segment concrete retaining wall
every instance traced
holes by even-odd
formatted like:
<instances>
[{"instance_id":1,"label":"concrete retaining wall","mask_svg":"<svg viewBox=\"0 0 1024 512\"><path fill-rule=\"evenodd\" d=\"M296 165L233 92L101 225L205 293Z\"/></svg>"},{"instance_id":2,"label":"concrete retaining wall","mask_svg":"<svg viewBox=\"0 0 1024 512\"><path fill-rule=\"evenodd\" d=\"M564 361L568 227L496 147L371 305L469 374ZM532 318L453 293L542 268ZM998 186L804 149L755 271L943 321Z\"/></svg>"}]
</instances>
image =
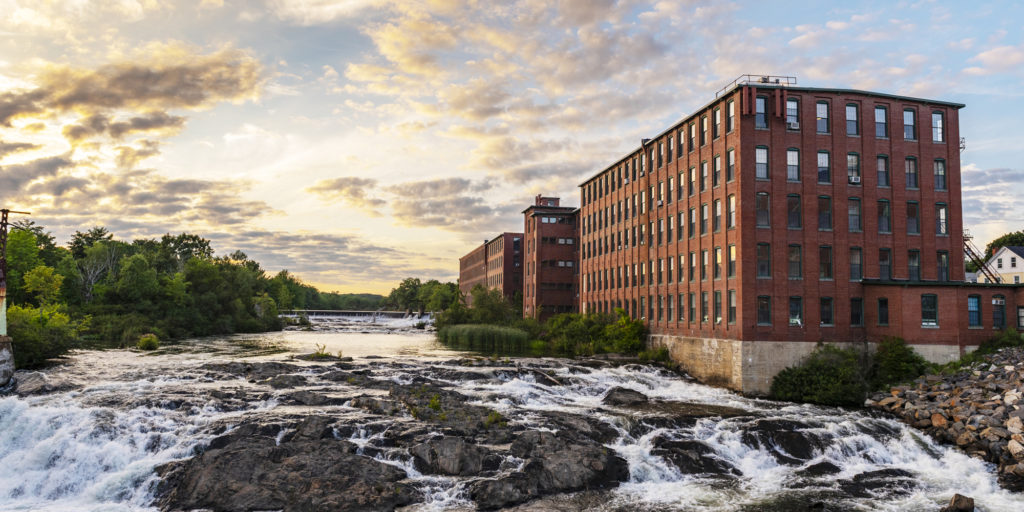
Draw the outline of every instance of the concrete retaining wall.
<instances>
[{"instance_id":1,"label":"concrete retaining wall","mask_svg":"<svg viewBox=\"0 0 1024 512\"><path fill-rule=\"evenodd\" d=\"M773 377L785 368L798 364L818 346L815 342L777 341L744 341L725 339L701 338L661 335L649 335L648 346L655 348L667 347L671 359L680 364L687 373L706 384L731 389L747 395L762 396L768 394ZM931 363L944 363L958 359L960 355L959 347L952 345L909 345ZM839 348L852 348L874 353L878 343L868 342L832 343ZM970 347L967 352L977 347Z\"/></svg>"},{"instance_id":2,"label":"concrete retaining wall","mask_svg":"<svg viewBox=\"0 0 1024 512\"><path fill-rule=\"evenodd\" d=\"M11 338L6 336L0 336L0 387L5 386L13 376L15 369L12 342Z\"/></svg>"}]
</instances>

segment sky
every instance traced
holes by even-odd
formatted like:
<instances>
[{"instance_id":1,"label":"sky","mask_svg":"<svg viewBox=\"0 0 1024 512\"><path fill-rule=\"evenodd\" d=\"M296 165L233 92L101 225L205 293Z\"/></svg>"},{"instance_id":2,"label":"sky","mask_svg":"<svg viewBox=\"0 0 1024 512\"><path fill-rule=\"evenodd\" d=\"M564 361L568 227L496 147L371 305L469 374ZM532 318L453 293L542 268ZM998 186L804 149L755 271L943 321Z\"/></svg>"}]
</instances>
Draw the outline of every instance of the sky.
<instances>
[{"instance_id":1,"label":"sky","mask_svg":"<svg viewBox=\"0 0 1024 512\"><path fill-rule=\"evenodd\" d=\"M552 0L500 1L277 0L238 2L230 0L0 0L0 207L25 210L64 244L74 232L102 225L123 241L189 231L209 239L220 256L240 249L272 272L285 269L326 291L386 293L403 278L457 280L459 256L502 231L522 231L522 211L537 194L561 196L565 205L579 205L579 183L714 98L715 92L744 73L796 76L800 86L852 88L964 103L961 117L964 223L980 246L1003 233L1024 229L1024 207L1017 199L1024 191L1024 8L1016 2L787 2Z\"/></svg>"}]
</instances>

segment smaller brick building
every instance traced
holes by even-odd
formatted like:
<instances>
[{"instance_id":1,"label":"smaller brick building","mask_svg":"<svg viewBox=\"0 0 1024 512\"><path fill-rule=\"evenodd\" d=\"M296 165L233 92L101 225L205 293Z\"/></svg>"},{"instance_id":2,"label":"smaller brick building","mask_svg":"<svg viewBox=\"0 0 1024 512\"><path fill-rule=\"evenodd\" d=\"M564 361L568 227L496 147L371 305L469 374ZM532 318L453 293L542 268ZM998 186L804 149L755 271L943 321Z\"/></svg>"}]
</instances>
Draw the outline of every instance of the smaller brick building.
<instances>
[{"instance_id":1,"label":"smaller brick building","mask_svg":"<svg viewBox=\"0 0 1024 512\"><path fill-rule=\"evenodd\" d=\"M558 313L578 312L579 294L578 208L561 206L558 197L545 197L538 195L535 199L535 204L524 210L525 264L523 295L523 317L544 319Z\"/></svg>"},{"instance_id":2,"label":"smaller brick building","mask_svg":"<svg viewBox=\"0 0 1024 512\"><path fill-rule=\"evenodd\" d=\"M460 268L459 289L471 306L470 291L479 283L487 288L499 290L509 299L514 299L517 293L523 293L523 268L522 247L523 233L513 233L505 232L484 243L471 251L460 259Z\"/></svg>"}]
</instances>

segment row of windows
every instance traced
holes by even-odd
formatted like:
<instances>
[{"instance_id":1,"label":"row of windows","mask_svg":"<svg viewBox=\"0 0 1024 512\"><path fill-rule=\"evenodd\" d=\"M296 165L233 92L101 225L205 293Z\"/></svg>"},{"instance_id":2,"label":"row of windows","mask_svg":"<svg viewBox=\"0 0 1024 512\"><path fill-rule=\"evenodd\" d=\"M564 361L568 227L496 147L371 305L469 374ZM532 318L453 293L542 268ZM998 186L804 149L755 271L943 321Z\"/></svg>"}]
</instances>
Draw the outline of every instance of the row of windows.
<instances>
[{"instance_id":1,"label":"row of windows","mask_svg":"<svg viewBox=\"0 0 1024 512\"><path fill-rule=\"evenodd\" d=\"M711 204L705 203L701 206L699 222L696 208L691 208L687 211L680 211L677 215L653 220L648 224L634 225L603 236L591 237L583 244L582 258L586 259L595 256L639 245L662 245L673 241L674 231L679 242L685 237L694 238L697 234L706 235L709 231L720 232L724 223L726 229L735 228L737 213L735 195L730 195L724 203L725 212L723 217L723 201L715 200Z\"/></svg>"},{"instance_id":2,"label":"row of windows","mask_svg":"<svg viewBox=\"0 0 1024 512\"><path fill-rule=\"evenodd\" d=\"M607 172L601 177L584 186L582 192L582 202L584 206L610 192L643 176L648 172L672 162L673 156L680 158L685 154L685 148L692 152L697 146L698 123L692 121L689 125L669 135L633 157L628 158L609 173ZM700 147L706 145L709 139L717 139L721 136L723 118L721 107L714 107L711 119L706 114L700 117L699 125L700 129L699 140ZM732 132L735 126L735 101L729 100L726 105L725 132ZM735 169L734 151L730 148L731 169Z\"/></svg>"},{"instance_id":3,"label":"row of windows","mask_svg":"<svg viewBox=\"0 0 1024 512\"><path fill-rule=\"evenodd\" d=\"M787 278L792 279L804 279L804 247L798 244L788 244L786 252L786 260ZM756 277L762 279L772 278L771 246L767 243L758 243L756 250L755 263ZM835 276L833 270L834 262L832 245L820 245L818 249L818 279L823 280L833 280ZM863 279L863 259L862 248L853 247L849 249L849 279L854 282ZM878 255L879 279L886 280L893 279L892 269L893 265L891 249L881 248ZM908 280L921 281L921 254L919 249L910 249L907 256ZM949 281L949 255L947 251L936 251L936 281Z\"/></svg>"},{"instance_id":4,"label":"row of windows","mask_svg":"<svg viewBox=\"0 0 1024 512\"><path fill-rule=\"evenodd\" d=\"M791 229L800 229L804 228L803 202L800 194L787 194L786 199L786 226ZM755 196L755 223L758 228L771 228L771 205L769 192L758 192ZM832 197L823 195L817 198L817 229L828 231L834 229ZM849 197L847 201L847 226L850 232L861 232L863 228L863 213L860 197ZM893 222L891 202L887 199L877 200L876 218L878 232L882 234L892 233ZM918 201L907 201L905 208L907 234L921 234L921 209ZM949 227L948 204L939 202L934 204L934 231L936 235L949 235Z\"/></svg>"},{"instance_id":5,"label":"row of windows","mask_svg":"<svg viewBox=\"0 0 1024 512\"><path fill-rule=\"evenodd\" d=\"M980 295L968 295L968 321L969 327L979 328L983 327L982 322L982 301ZM992 299L992 327L995 329L1002 329L1006 328L1005 297L1002 295L994 295ZM1018 311L1019 321L1021 318L1020 308ZM1019 322L1018 326L1024 325Z\"/></svg>"},{"instance_id":6,"label":"row of windows","mask_svg":"<svg viewBox=\"0 0 1024 512\"><path fill-rule=\"evenodd\" d=\"M723 291L719 290L712 292L700 292L699 299L696 292L674 295L650 295L636 299L626 299L589 302L583 302L584 310L588 312L612 313L616 309L623 309L633 318L638 318L652 322L703 323L713 322L719 325L724 319L729 324L735 324L737 316L737 296L735 290L727 290L725 294L726 303L723 310Z\"/></svg>"},{"instance_id":7,"label":"row of windows","mask_svg":"<svg viewBox=\"0 0 1024 512\"><path fill-rule=\"evenodd\" d=\"M802 296L789 296L788 301L787 318L789 326L801 327L805 325L804 300ZM835 306L835 299L831 297L820 297L818 307L818 320L820 326L832 327L836 325ZM756 321L758 325L767 326L772 325L772 296L762 295L756 298ZM864 326L863 298L853 297L850 301L850 313L849 326ZM887 299L879 299L879 325L888 325L888 306Z\"/></svg>"},{"instance_id":8,"label":"row of windows","mask_svg":"<svg viewBox=\"0 0 1024 512\"><path fill-rule=\"evenodd\" d=\"M713 279L721 279L723 275L723 247L716 247L712 250L691 251L688 255L682 254L678 256L678 273L676 257L653 259L649 261L603 269L585 273L583 281L583 291L593 291L643 286L679 282ZM737 254L735 245L729 245L725 250L724 274L726 278L732 278L736 276Z\"/></svg>"},{"instance_id":9,"label":"row of windows","mask_svg":"<svg viewBox=\"0 0 1024 512\"><path fill-rule=\"evenodd\" d=\"M804 179L801 167L800 149L789 147L786 151L786 179L791 182L800 182ZM831 160L830 151L818 150L816 161L816 181L821 184L832 184ZM770 180L769 157L769 147L764 145L755 147L755 178L763 180ZM920 189L920 174L917 156L909 156L904 159L904 171L905 185L907 189ZM860 185L862 181L861 158L859 153L849 152L846 159L847 179L849 184ZM892 179L889 159L888 155L877 155L876 159L877 187L892 187ZM947 190L947 176L946 163L944 159L934 159L932 170L934 190Z\"/></svg>"},{"instance_id":10,"label":"row of windows","mask_svg":"<svg viewBox=\"0 0 1024 512\"><path fill-rule=\"evenodd\" d=\"M831 105L829 101L820 100L815 103L815 132L821 134L831 134ZM845 106L845 131L848 136L862 136L860 125L860 104L848 102ZM917 109L904 107L902 128L904 140L913 141L918 140ZM876 138L889 138L889 129L888 106L876 105L874 109L874 129ZM796 98L786 98L786 129L794 131L800 130L800 101ZM939 143L946 141L945 124L945 112L936 110L931 113L931 127L932 141ZM755 103L755 128L768 129L767 96L757 96Z\"/></svg>"}]
</instances>

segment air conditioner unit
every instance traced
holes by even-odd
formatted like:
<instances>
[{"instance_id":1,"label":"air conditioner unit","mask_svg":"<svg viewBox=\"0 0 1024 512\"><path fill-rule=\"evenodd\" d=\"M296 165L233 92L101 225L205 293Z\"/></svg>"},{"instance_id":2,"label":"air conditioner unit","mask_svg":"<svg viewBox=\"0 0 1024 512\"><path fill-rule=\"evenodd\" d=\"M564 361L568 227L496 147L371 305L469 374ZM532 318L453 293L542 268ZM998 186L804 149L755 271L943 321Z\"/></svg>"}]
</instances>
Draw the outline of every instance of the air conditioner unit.
<instances>
[{"instance_id":1,"label":"air conditioner unit","mask_svg":"<svg viewBox=\"0 0 1024 512\"><path fill-rule=\"evenodd\" d=\"M993 305L1005 305L1005 300L1003 299L993 299L992 302Z\"/></svg>"},{"instance_id":2,"label":"air conditioner unit","mask_svg":"<svg viewBox=\"0 0 1024 512\"><path fill-rule=\"evenodd\" d=\"M662 200L658 200L657 202L657 206L661 206L663 205L663 201Z\"/></svg>"},{"instance_id":3,"label":"air conditioner unit","mask_svg":"<svg viewBox=\"0 0 1024 512\"><path fill-rule=\"evenodd\" d=\"M800 128L800 123L796 121L790 121L792 122L787 122L787 128L791 130L799 130Z\"/></svg>"},{"instance_id":4,"label":"air conditioner unit","mask_svg":"<svg viewBox=\"0 0 1024 512\"><path fill-rule=\"evenodd\" d=\"M852 184L860 184L861 182L861 177L859 176L849 176L849 183Z\"/></svg>"}]
</instances>

